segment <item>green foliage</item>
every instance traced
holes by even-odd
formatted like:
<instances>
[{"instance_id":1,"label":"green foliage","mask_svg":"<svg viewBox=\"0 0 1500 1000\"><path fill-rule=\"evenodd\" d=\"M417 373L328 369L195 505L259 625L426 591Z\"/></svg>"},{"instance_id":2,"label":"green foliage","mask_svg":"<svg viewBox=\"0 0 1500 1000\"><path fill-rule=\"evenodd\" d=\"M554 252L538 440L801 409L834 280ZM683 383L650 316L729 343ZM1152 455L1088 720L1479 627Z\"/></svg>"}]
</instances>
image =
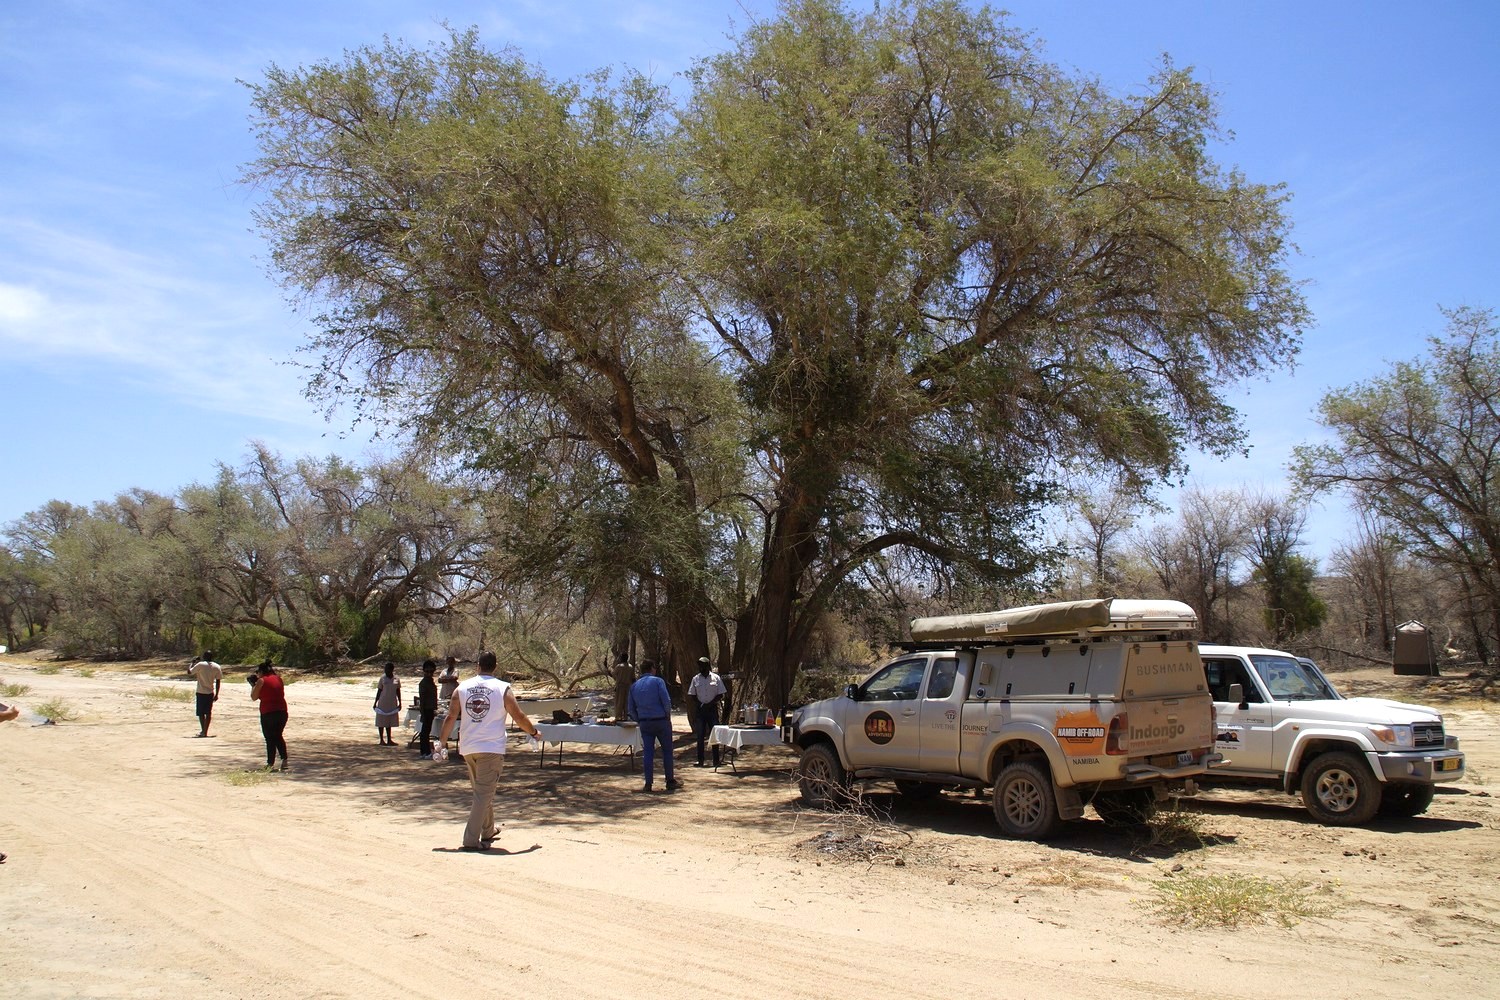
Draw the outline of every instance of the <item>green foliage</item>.
<instances>
[{"instance_id":1,"label":"green foliage","mask_svg":"<svg viewBox=\"0 0 1500 1000\"><path fill-rule=\"evenodd\" d=\"M1313 588L1316 575L1315 563L1300 555L1292 554L1279 566L1257 568L1256 578L1266 587L1266 623L1279 641L1319 627L1328 617L1328 606Z\"/></svg>"},{"instance_id":2,"label":"green foliage","mask_svg":"<svg viewBox=\"0 0 1500 1000\"><path fill-rule=\"evenodd\" d=\"M726 52L699 63L683 105L637 74L556 83L511 52L488 52L470 32L424 52L392 44L293 73L274 66L252 90L262 155L249 174L272 190L259 218L286 282L330 305L314 345L324 360L312 389L398 421L462 455L495 484L509 526L505 566L531 583L550 578L623 613L625 579L660 588L671 642L684 654L737 622L739 666L775 700L827 607L870 567L948 575L974 589L1036 587L1058 557L1036 529L1062 467L1116 468L1130 486L1178 470L1188 444L1223 453L1238 446L1241 431L1220 387L1289 360L1306 308L1281 266L1288 251L1282 192L1221 170L1206 154L1218 131L1211 94L1188 74L1165 65L1139 96L1119 97L1047 64L995 13L941 0L915 0L863 15L830 0L802 0L750 25Z\"/></svg>"},{"instance_id":3,"label":"green foliage","mask_svg":"<svg viewBox=\"0 0 1500 1000\"><path fill-rule=\"evenodd\" d=\"M12 698L24 696L31 690L30 686L23 683L10 683L0 682L0 693L7 697Z\"/></svg>"},{"instance_id":4,"label":"green foliage","mask_svg":"<svg viewBox=\"0 0 1500 1000\"><path fill-rule=\"evenodd\" d=\"M380 645L380 653L386 660L400 664L405 663L419 662L431 655L428 648L417 636L407 634L403 631L389 630L384 633Z\"/></svg>"},{"instance_id":5,"label":"green foliage","mask_svg":"<svg viewBox=\"0 0 1500 1000\"><path fill-rule=\"evenodd\" d=\"M295 642L268 629L253 625L202 626L196 630L197 647L214 650L216 661L222 664L256 664L268 659L279 664L304 665L298 656L300 648Z\"/></svg>"}]
</instances>

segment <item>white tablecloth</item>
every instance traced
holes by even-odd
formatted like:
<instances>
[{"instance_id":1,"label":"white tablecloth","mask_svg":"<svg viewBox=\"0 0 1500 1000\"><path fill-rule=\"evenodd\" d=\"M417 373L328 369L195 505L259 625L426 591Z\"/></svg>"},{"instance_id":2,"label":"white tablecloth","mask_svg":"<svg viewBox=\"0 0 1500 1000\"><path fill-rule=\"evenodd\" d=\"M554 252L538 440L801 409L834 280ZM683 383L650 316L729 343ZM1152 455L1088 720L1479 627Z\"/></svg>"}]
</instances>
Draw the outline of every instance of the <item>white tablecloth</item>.
<instances>
[{"instance_id":1,"label":"white tablecloth","mask_svg":"<svg viewBox=\"0 0 1500 1000\"><path fill-rule=\"evenodd\" d=\"M408 707L404 717L404 724L407 729L411 730L414 736L420 734L421 716L419 709ZM441 732L446 715L442 712L438 712L435 716L430 733L432 740L436 742ZM460 726L460 720L456 720L449 737L450 742L456 741Z\"/></svg>"},{"instance_id":2,"label":"white tablecloth","mask_svg":"<svg viewBox=\"0 0 1500 1000\"><path fill-rule=\"evenodd\" d=\"M627 746L636 749L642 749L642 742L638 727L630 727L605 725L563 724L537 724L536 728L547 743L585 743Z\"/></svg>"},{"instance_id":3,"label":"white tablecloth","mask_svg":"<svg viewBox=\"0 0 1500 1000\"><path fill-rule=\"evenodd\" d=\"M756 728L741 728L725 725L714 726L710 735L709 744L723 746L738 750L747 745L774 745L783 743L782 730L778 727L764 729Z\"/></svg>"}]
</instances>

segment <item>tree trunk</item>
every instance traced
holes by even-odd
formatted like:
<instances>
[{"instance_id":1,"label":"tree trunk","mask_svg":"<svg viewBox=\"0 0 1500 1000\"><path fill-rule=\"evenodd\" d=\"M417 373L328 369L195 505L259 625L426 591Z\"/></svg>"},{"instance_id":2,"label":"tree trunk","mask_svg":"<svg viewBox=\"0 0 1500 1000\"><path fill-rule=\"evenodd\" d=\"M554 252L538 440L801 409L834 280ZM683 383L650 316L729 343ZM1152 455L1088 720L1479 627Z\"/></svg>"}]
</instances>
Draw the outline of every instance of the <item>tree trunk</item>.
<instances>
[{"instance_id":1,"label":"tree trunk","mask_svg":"<svg viewBox=\"0 0 1500 1000\"><path fill-rule=\"evenodd\" d=\"M803 578L818 547L810 529L816 522L813 505L804 497L800 504L780 508L766 542L759 586L749 610L748 642L735 649L736 666L742 678L735 697L739 704L754 702L778 708L786 704L804 646L795 628Z\"/></svg>"}]
</instances>

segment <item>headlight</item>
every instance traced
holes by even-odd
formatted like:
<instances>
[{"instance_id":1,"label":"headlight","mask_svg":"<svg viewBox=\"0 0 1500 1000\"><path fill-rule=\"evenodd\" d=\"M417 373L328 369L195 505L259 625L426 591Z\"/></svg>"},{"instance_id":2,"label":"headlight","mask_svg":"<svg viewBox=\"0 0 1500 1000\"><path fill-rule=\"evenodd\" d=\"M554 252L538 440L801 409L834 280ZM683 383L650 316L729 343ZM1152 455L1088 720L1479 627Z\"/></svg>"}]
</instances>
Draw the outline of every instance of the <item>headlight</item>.
<instances>
[{"instance_id":1,"label":"headlight","mask_svg":"<svg viewBox=\"0 0 1500 1000\"><path fill-rule=\"evenodd\" d=\"M1410 749L1414 747L1413 728L1409 725L1398 725L1389 727L1375 728L1371 730L1372 736L1377 740L1387 745L1405 749Z\"/></svg>"}]
</instances>

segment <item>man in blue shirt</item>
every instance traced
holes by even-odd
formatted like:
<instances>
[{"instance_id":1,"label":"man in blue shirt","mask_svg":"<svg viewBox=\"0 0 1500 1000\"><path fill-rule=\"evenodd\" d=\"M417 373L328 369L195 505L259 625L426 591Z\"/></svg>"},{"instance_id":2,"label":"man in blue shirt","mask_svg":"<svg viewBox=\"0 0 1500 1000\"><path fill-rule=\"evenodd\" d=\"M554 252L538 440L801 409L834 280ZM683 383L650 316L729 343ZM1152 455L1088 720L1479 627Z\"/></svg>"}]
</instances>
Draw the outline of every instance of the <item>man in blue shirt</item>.
<instances>
[{"instance_id":1,"label":"man in blue shirt","mask_svg":"<svg viewBox=\"0 0 1500 1000\"><path fill-rule=\"evenodd\" d=\"M632 684L627 697L627 714L638 722L643 745L644 769L644 784L640 791L651 792L653 788L655 744L660 744L667 791L674 791L682 786L675 780L673 770L671 708L670 696L664 680L657 675L654 661L646 660L640 664L641 677Z\"/></svg>"}]
</instances>

